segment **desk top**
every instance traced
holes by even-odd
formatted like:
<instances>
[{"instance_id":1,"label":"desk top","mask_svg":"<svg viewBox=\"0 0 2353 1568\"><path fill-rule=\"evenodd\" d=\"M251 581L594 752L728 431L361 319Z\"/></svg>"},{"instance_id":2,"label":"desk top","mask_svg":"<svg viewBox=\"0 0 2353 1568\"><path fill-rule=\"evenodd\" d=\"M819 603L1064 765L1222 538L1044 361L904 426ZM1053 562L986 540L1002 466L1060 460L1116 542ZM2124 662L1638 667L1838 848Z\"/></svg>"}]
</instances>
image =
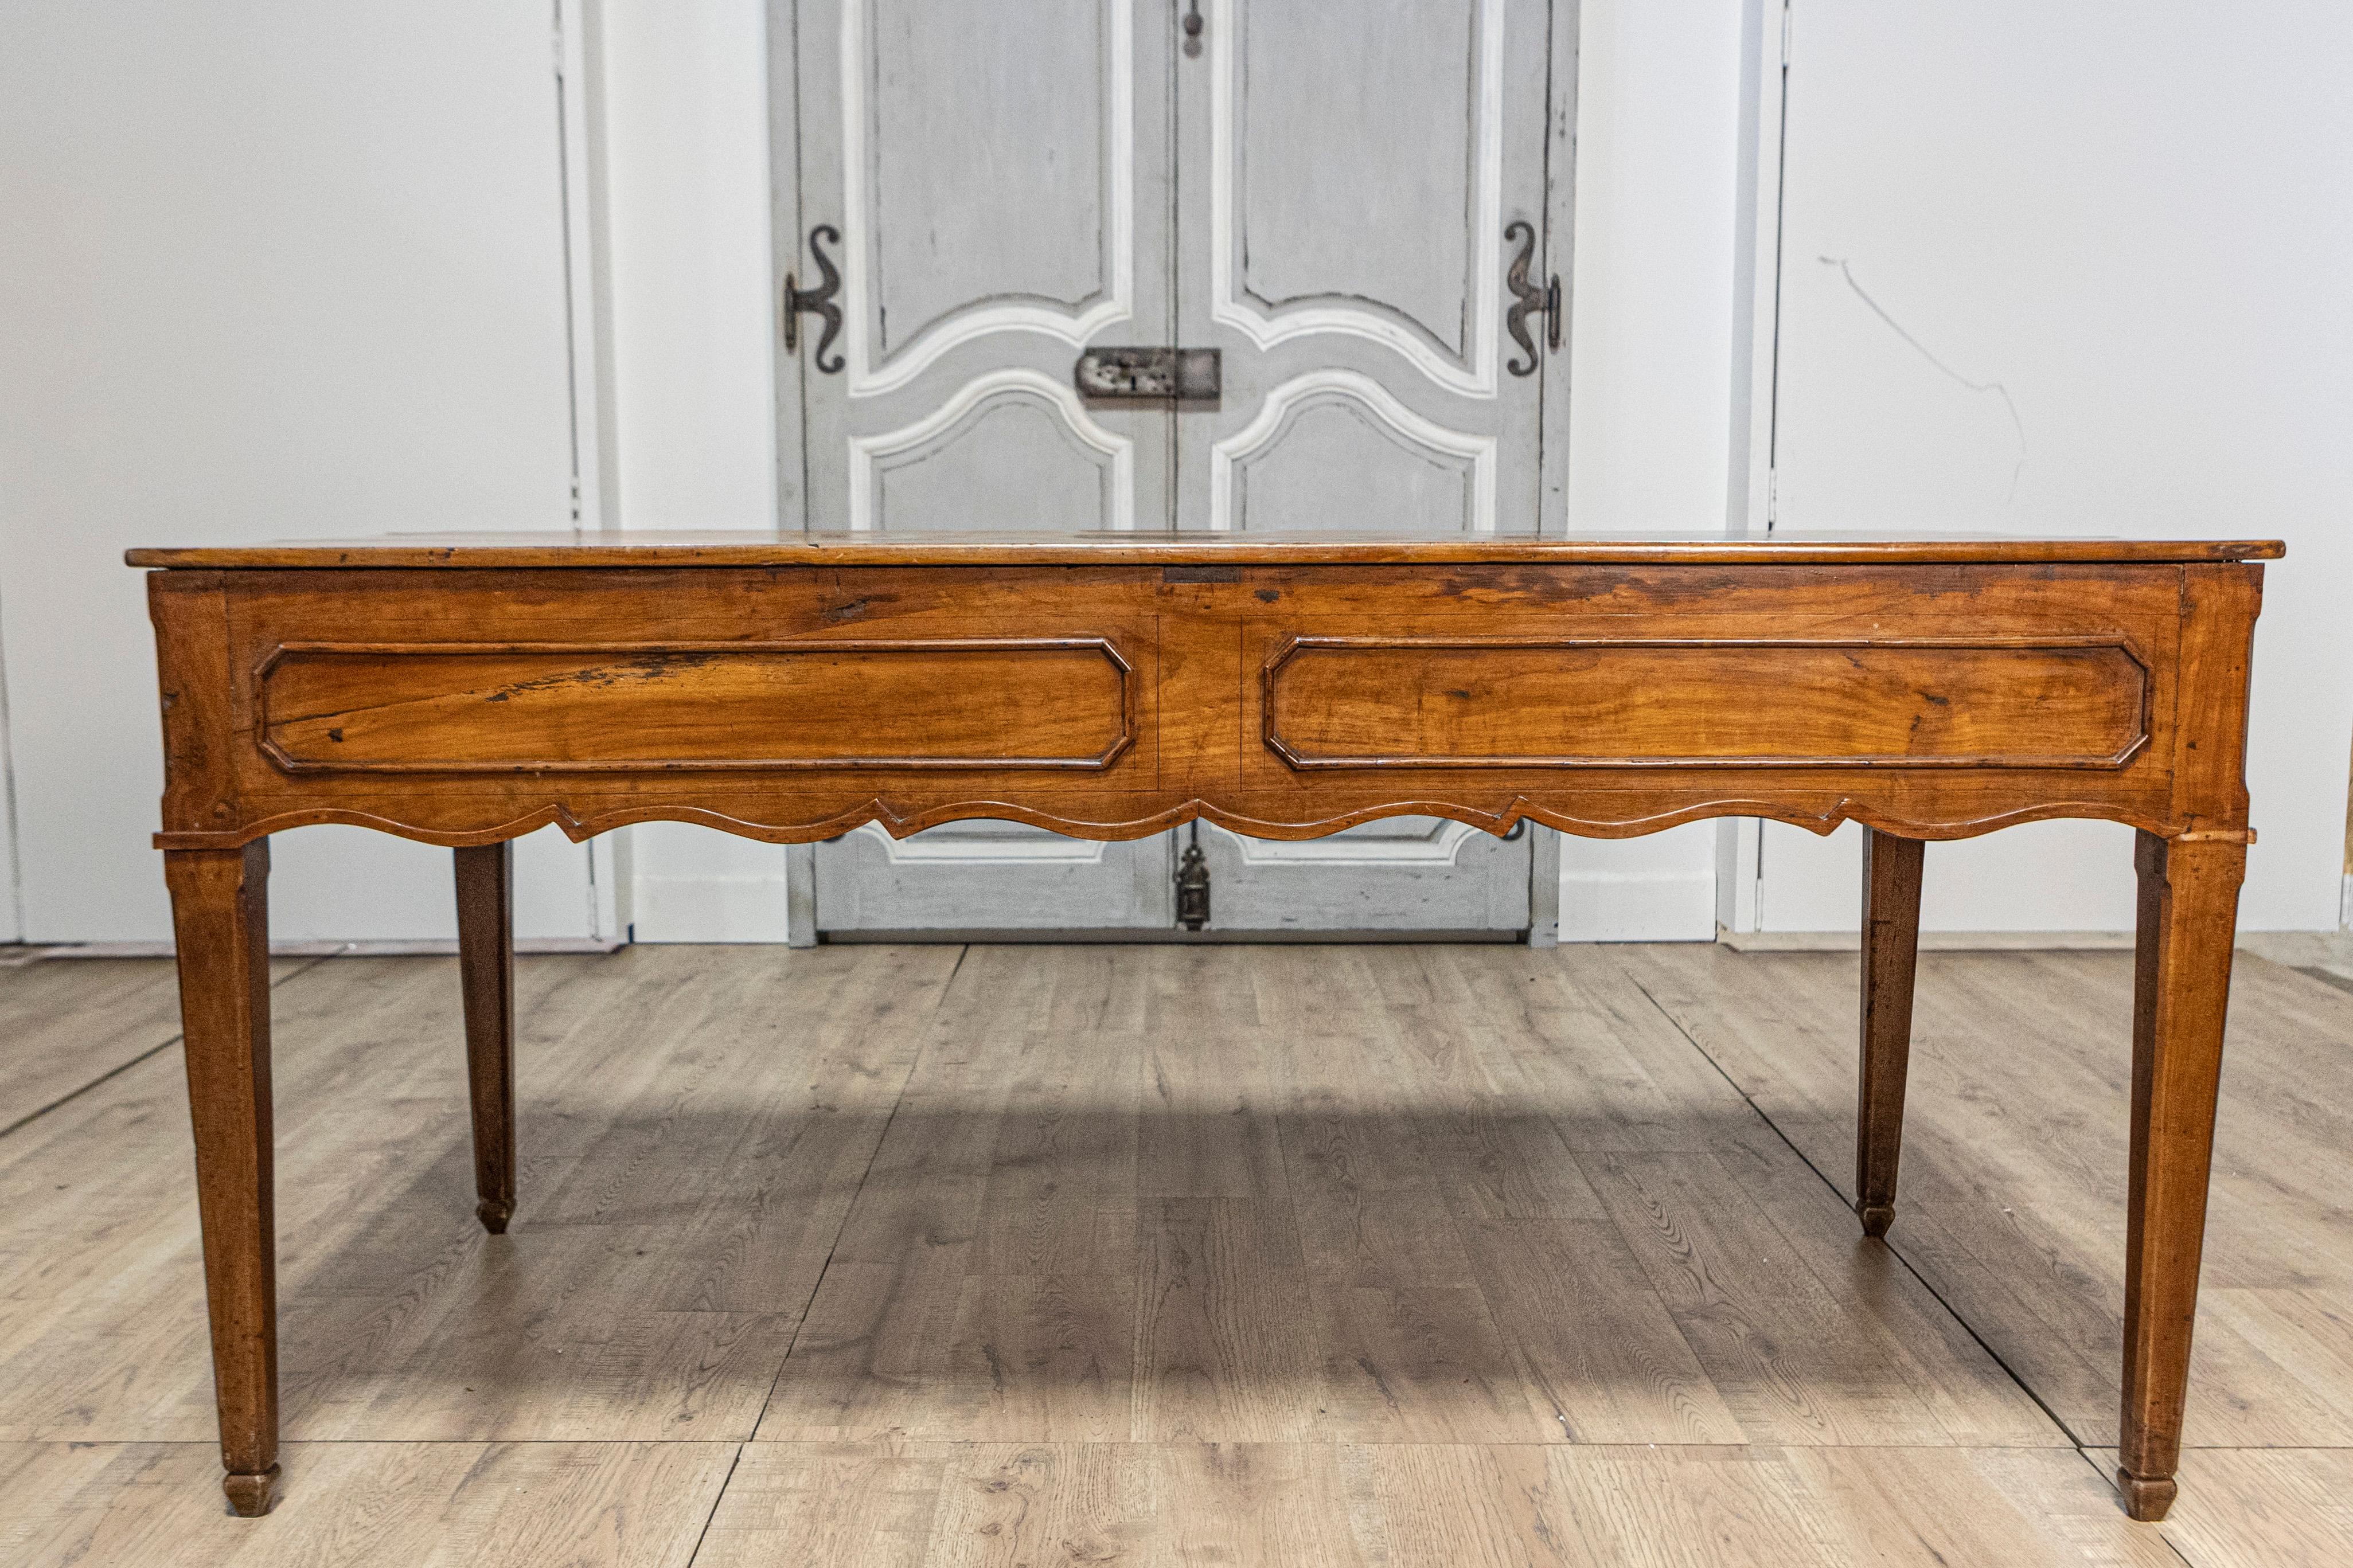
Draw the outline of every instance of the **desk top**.
<instances>
[{"instance_id":1,"label":"desk top","mask_svg":"<svg viewBox=\"0 0 2353 1568\"><path fill-rule=\"evenodd\" d=\"M834 565L1381 564L1510 563L1761 564L2211 563L2280 558L2285 549L2279 540L2144 540L2046 538L1788 531L1756 537L1653 534L1406 537L1328 532L1320 534L871 532L583 531L577 532L397 534L352 541L293 542L236 546L131 549L124 559L132 566L192 569L482 569Z\"/></svg>"}]
</instances>

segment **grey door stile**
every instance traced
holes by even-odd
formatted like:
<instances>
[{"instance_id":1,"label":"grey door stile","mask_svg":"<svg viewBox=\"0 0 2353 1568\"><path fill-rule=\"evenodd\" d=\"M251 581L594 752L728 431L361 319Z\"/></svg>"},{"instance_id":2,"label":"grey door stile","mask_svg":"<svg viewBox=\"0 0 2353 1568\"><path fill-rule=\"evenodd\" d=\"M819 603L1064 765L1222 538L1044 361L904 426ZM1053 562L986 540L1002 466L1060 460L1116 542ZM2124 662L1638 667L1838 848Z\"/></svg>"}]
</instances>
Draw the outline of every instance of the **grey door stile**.
<instances>
[{"instance_id":1,"label":"grey door stile","mask_svg":"<svg viewBox=\"0 0 2353 1568\"><path fill-rule=\"evenodd\" d=\"M934 5L916 0L798 0L796 53L801 217L839 228L844 322L837 373L801 353L808 519L814 528L1117 531L1170 526L1169 421L1165 406L1082 405L1071 383L1072 361L1087 342L1164 342L1172 331L1167 147L1171 54L1166 0L1025 0L1015 5ZM896 843L871 826L816 849L818 930L1165 929L1173 920L1173 858L1168 835L1115 844L1080 843L1018 824L982 822L946 826Z\"/></svg>"},{"instance_id":2,"label":"grey door stile","mask_svg":"<svg viewBox=\"0 0 2353 1568\"><path fill-rule=\"evenodd\" d=\"M1534 321L1539 353L1525 356L1505 330L1511 223L1527 224L1535 277L1546 278L1550 33L1547 0L1468 0L1448 5L1366 5L1354 0L1206 0L1206 50L1179 68L1178 339L1224 351L1222 405L1177 413L1176 513L1182 528L1240 531L1428 531L1435 523L1467 534L1537 532L1546 321ZM1399 817L1304 842L1250 841L1213 827L1203 829L1218 923L1236 930L1518 931L1530 926L1531 837L1506 842L1438 818Z\"/></svg>"}]
</instances>

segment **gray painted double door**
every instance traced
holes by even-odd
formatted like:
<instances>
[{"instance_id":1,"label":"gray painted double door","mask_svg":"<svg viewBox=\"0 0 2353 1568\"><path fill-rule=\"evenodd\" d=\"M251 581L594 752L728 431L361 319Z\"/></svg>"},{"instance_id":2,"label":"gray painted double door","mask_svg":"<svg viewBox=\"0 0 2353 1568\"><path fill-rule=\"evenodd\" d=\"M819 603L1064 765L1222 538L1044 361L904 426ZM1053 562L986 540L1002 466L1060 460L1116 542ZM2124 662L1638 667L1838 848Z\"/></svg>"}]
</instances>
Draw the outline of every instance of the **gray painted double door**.
<instances>
[{"instance_id":1,"label":"gray painted double door","mask_svg":"<svg viewBox=\"0 0 2353 1568\"><path fill-rule=\"evenodd\" d=\"M840 369L821 370L810 342L780 371L787 522L865 529L1536 531L1540 497L1558 486L1566 418L1566 355L1520 350L1504 330L1515 221L1533 230L1532 279L1566 272L1574 0L1015 0L995 6L910 0L776 0L777 168L798 175L778 209L780 268L810 278L809 230L839 229ZM1190 829L1127 844L1081 844L1013 824L974 822L895 842L870 827L817 849L818 929L1165 930L1174 922L1174 871ZM1198 830L1211 868L1213 930L1518 930L1529 925L1530 847L1430 819L1405 817L1303 845ZM1223 395L1213 404L1082 401L1072 363L1089 344L1181 345L1222 351Z\"/></svg>"}]
</instances>

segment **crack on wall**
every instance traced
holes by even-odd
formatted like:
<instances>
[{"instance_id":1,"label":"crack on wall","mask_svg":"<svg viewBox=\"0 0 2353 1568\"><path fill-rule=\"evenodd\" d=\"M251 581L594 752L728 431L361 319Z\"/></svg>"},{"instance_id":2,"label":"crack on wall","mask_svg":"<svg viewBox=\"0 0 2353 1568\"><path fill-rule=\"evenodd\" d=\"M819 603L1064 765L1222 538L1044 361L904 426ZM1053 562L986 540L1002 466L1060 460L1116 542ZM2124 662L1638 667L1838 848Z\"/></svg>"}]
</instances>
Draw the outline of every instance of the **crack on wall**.
<instances>
[{"instance_id":1,"label":"crack on wall","mask_svg":"<svg viewBox=\"0 0 2353 1568\"><path fill-rule=\"evenodd\" d=\"M1848 258L1820 255L1818 261L1839 269L1848 287L1884 324L1944 375L1972 393L1999 395L2015 429L2019 449L2004 500L2005 506L2013 500L2027 453L2027 438L2021 416L2006 384L1998 381L1976 382L1960 374L1906 329L1856 280Z\"/></svg>"}]
</instances>

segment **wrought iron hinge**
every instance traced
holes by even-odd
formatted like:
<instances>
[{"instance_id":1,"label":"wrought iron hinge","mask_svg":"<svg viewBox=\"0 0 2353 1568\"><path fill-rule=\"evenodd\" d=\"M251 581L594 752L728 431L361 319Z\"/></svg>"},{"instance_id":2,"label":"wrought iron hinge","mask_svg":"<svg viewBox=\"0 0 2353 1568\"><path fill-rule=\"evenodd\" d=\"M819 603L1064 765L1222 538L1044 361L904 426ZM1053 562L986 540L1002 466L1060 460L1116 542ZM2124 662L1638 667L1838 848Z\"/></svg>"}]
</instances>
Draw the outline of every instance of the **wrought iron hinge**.
<instances>
[{"instance_id":1,"label":"wrought iron hinge","mask_svg":"<svg viewBox=\"0 0 2353 1568\"><path fill-rule=\"evenodd\" d=\"M1530 281L1529 273L1535 247L1535 231L1525 220L1514 220L1504 232L1507 243L1517 241L1522 247L1507 271L1507 286L1515 299L1506 314L1506 326L1525 358L1506 364L1512 375L1525 377L1535 372L1537 352L1525 322L1529 315L1542 315L1546 319L1546 336L1548 348L1556 352L1561 346L1563 330L1559 277L1555 273L1541 289Z\"/></svg>"},{"instance_id":2,"label":"wrought iron hinge","mask_svg":"<svg viewBox=\"0 0 2353 1568\"><path fill-rule=\"evenodd\" d=\"M1211 879L1204 853L1199 846L1198 823L1193 829L1193 839L1183 854L1176 879L1177 920L1187 931L1200 931L1210 920Z\"/></svg>"},{"instance_id":3,"label":"wrought iron hinge","mask_svg":"<svg viewBox=\"0 0 2353 1568\"><path fill-rule=\"evenodd\" d=\"M838 268L819 247L819 241L839 246L841 235L832 225L818 225L810 231L809 248L820 276L819 287L810 289L799 289L795 273L788 272L785 279L781 305L784 346L788 353L798 351L798 318L803 312L818 315L824 324L813 355L815 368L821 374L837 374L844 368L844 359L836 353L828 363L827 355L842 327L842 310L834 301L841 281Z\"/></svg>"}]
</instances>

